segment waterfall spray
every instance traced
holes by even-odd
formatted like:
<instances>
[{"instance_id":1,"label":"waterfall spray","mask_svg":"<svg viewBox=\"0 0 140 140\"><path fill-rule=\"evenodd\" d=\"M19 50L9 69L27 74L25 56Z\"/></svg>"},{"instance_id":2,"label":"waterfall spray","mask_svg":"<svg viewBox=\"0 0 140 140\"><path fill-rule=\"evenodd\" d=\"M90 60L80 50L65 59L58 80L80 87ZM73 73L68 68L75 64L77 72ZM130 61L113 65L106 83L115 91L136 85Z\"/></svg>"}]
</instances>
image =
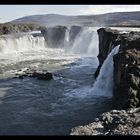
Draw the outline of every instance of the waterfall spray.
<instances>
[{"instance_id":1,"label":"waterfall spray","mask_svg":"<svg viewBox=\"0 0 140 140\"><path fill-rule=\"evenodd\" d=\"M98 52L98 38L97 29L91 28L86 28L76 37L78 38L76 38L71 50L71 53L80 54L85 54L95 56L97 56Z\"/></svg>"},{"instance_id":2,"label":"waterfall spray","mask_svg":"<svg viewBox=\"0 0 140 140\"><path fill-rule=\"evenodd\" d=\"M14 53L33 50L38 50L46 48L45 43L45 41L43 37L37 36L39 37L35 37L32 35L24 35L20 37L4 37L2 38L1 36L0 41L0 53Z\"/></svg>"},{"instance_id":3,"label":"waterfall spray","mask_svg":"<svg viewBox=\"0 0 140 140\"><path fill-rule=\"evenodd\" d=\"M113 62L113 56L118 53L120 45L119 45L115 47L110 53L107 57L102 66L100 70L99 76L98 76L96 81L95 81L93 89L93 93L98 95L109 96L109 97L112 96L113 86L113 69L114 71Z\"/></svg>"}]
</instances>

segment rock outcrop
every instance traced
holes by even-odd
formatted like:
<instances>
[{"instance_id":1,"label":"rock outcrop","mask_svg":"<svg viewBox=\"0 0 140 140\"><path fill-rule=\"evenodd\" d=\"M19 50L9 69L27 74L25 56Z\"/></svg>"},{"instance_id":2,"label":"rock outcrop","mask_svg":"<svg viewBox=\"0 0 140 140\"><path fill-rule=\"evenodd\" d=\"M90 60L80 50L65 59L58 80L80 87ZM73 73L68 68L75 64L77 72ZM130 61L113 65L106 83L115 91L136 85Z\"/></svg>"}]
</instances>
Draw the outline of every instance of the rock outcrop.
<instances>
[{"instance_id":1,"label":"rock outcrop","mask_svg":"<svg viewBox=\"0 0 140 140\"><path fill-rule=\"evenodd\" d=\"M27 68L17 71L16 76L16 78L24 79L22 78L27 77L34 77L38 79L39 80L49 80L53 79L53 77L52 73L45 71L39 71Z\"/></svg>"},{"instance_id":2,"label":"rock outcrop","mask_svg":"<svg viewBox=\"0 0 140 140\"><path fill-rule=\"evenodd\" d=\"M107 57L109 53L110 53L113 48L119 44L120 44L120 35L119 31L115 30L112 30L108 28L99 28L101 29L97 30L99 38L99 53L98 55L99 65L95 73L95 77L97 77L99 73L101 67L104 61Z\"/></svg>"},{"instance_id":3,"label":"rock outcrop","mask_svg":"<svg viewBox=\"0 0 140 140\"><path fill-rule=\"evenodd\" d=\"M53 27L43 28L42 27L41 32L45 39L46 43L48 46L48 47L55 48L64 47L65 43L65 35L67 27L63 26L57 26Z\"/></svg>"},{"instance_id":4,"label":"rock outcrop","mask_svg":"<svg viewBox=\"0 0 140 140\"><path fill-rule=\"evenodd\" d=\"M140 105L140 56L140 45L139 47L140 41L140 33L138 32L129 32L123 33L119 31L108 29L102 28L98 30L99 38L99 53L98 57L99 61L99 66L95 74L95 77L97 77L99 73L101 67L104 61L113 48L119 44L120 46L119 53L114 56L114 84L113 91L114 107L118 109L126 109L132 107L139 107Z\"/></svg>"},{"instance_id":5,"label":"rock outcrop","mask_svg":"<svg viewBox=\"0 0 140 140\"><path fill-rule=\"evenodd\" d=\"M80 26L71 26L69 33L69 37L70 45L72 45L78 34L82 31L82 27Z\"/></svg>"},{"instance_id":6,"label":"rock outcrop","mask_svg":"<svg viewBox=\"0 0 140 140\"><path fill-rule=\"evenodd\" d=\"M120 52L114 56L114 89L113 94L115 106L120 109L122 108L124 109L132 107L140 107L140 33L135 32L131 32L131 33L125 35L121 37L120 50Z\"/></svg>"},{"instance_id":7,"label":"rock outcrop","mask_svg":"<svg viewBox=\"0 0 140 140\"><path fill-rule=\"evenodd\" d=\"M84 126L80 126L73 128L71 134L69 135L140 135L140 108L134 108L136 109L130 108L132 109L124 110L114 110L104 113L94 120L94 122L90 124Z\"/></svg>"},{"instance_id":8,"label":"rock outcrop","mask_svg":"<svg viewBox=\"0 0 140 140\"><path fill-rule=\"evenodd\" d=\"M40 30L41 26L40 28L40 25L31 23L32 24L27 23L29 24L17 24L7 23L3 23L5 24L0 24L0 35L9 34L13 33L26 32Z\"/></svg>"}]
</instances>

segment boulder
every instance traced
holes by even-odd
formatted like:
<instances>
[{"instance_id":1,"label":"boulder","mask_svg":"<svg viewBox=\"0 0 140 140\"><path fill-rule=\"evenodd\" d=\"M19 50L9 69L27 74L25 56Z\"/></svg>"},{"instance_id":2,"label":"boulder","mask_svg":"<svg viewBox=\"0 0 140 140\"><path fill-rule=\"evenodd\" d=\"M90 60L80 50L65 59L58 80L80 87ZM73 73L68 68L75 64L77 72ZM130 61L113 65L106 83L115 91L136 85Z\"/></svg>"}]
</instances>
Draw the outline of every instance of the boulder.
<instances>
[{"instance_id":1,"label":"boulder","mask_svg":"<svg viewBox=\"0 0 140 140\"><path fill-rule=\"evenodd\" d=\"M49 80L53 79L53 75L51 73L47 72L48 73L37 73L35 74L38 80Z\"/></svg>"},{"instance_id":2,"label":"boulder","mask_svg":"<svg viewBox=\"0 0 140 140\"><path fill-rule=\"evenodd\" d=\"M23 79L25 77L34 77L38 79L39 80L49 80L53 79L53 77L52 73L49 72L39 71L34 70L26 68L21 70L20 70L15 74L19 77L17 78Z\"/></svg>"}]
</instances>

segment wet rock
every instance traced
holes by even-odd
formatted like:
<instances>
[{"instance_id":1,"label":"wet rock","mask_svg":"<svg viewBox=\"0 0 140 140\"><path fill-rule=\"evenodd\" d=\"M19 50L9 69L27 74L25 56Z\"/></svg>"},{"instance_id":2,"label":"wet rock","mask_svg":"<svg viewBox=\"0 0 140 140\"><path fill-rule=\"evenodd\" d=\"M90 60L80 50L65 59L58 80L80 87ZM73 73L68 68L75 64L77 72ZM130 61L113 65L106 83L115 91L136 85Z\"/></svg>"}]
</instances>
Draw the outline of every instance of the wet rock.
<instances>
[{"instance_id":1,"label":"wet rock","mask_svg":"<svg viewBox=\"0 0 140 140\"><path fill-rule=\"evenodd\" d=\"M140 44L140 32L127 32L122 34L121 32L116 30L112 30L108 28L102 28L98 30L99 40L99 53L98 57L99 61L99 66L96 71L95 73L95 77L97 77L99 73L101 67L106 58L111 51L115 46L119 44L120 45L119 52L120 53L116 54L113 58L114 64L114 82L113 93L114 107L118 109L125 109L133 107L139 107L140 105Z\"/></svg>"},{"instance_id":2,"label":"wet rock","mask_svg":"<svg viewBox=\"0 0 140 140\"><path fill-rule=\"evenodd\" d=\"M25 77L22 75L21 75L17 78L22 79Z\"/></svg>"},{"instance_id":3,"label":"wet rock","mask_svg":"<svg viewBox=\"0 0 140 140\"><path fill-rule=\"evenodd\" d=\"M114 110L104 113L94 120L95 121L89 124L84 126L80 126L73 128L70 134L71 135L140 135L140 108L138 108L132 109L134 108L127 110Z\"/></svg>"},{"instance_id":4,"label":"wet rock","mask_svg":"<svg viewBox=\"0 0 140 140\"><path fill-rule=\"evenodd\" d=\"M25 77L33 77L38 79L39 80L49 80L53 79L53 77L52 73L42 71L38 71L26 68L21 70L20 70L15 74L19 77L17 78L23 79Z\"/></svg>"},{"instance_id":5,"label":"wet rock","mask_svg":"<svg viewBox=\"0 0 140 140\"><path fill-rule=\"evenodd\" d=\"M98 76L100 69L104 61L107 57L108 55L116 45L120 44L120 35L119 31L115 30L112 30L108 28L99 28L101 29L97 30L99 38L99 53L98 55L99 65L95 73L95 79Z\"/></svg>"},{"instance_id":6,"label":"wet rock","mask_svg":"<svg viewBox=\"0 0 140 140\"><path fill-rule=\"evenodd\" d=\"M69 38L70 44L71 46L74 42L74 41L78 35L82 30L82 27L80 26L71 26L69 33Z\"/></svg>"},{"instance_id":7,"label":"wet rock","mask_svg":"<svg viewBox=\"0 0 140 140\"><path fill-rule=\"evenodd\" d=\"M114 88L113 92L114 102L115 107L119 109L126 109L132 107L139 107L140 105L140 46L139 48L140 41L140 37L139 33L132 34L134 35L132 37L130 34L130 36L123 38L125 37L122 37L120 47L120 53L119 53L114 56ZM115 101L116 99L117 101L117 102Z\"/></svg>"},{"instance_id":8,"label":"wet rock","mask_svg":"<svg viewBox=\"0 0 140 140\"><path fill-rule=\"evenodd\" d=\"M37 73L35 74L38 80L49 80L53 79L53 75L51 73L47 72L48 73Z\"/></svg>"}]
</instances>

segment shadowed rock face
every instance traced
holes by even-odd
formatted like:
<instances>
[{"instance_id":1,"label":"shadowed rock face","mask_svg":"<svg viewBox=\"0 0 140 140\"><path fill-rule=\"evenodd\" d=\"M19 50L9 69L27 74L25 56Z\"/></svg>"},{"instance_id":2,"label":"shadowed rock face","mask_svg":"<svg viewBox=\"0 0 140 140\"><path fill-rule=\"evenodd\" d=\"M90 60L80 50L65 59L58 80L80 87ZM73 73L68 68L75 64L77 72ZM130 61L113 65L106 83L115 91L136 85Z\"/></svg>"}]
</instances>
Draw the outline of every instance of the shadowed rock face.
<instances>
[{"instance_id":1,"label":"shadowed rock face","mask_svg":"<svg viewBox=\"0 0 140 140\"><path fill-rule=\"evenodd\" d=\"M114 47L120 43L120 35L118 31L116 30L112 30L108 28L109 29L105 28L107 29L103 28L101 28L96 32L98 32L99 38L99 53L98 58L99 62L99 66L96 71L95 73L95 77L97 77L99 73L101 67L104 61L107 57L108 55Z\"/></svg>"},{"instance_id":2,"label":"shadowed rock face","mask_svg":"<svg viewBox=\"0 0 140 140\"><path fill-rule=\"evenodd\" d=\"M118 31L114 30L102 28L98 30L99 38L99 53L98 58L100 63L95 75L97 77L101 67L104 61L109 53L116 45L120 44L120 46L119 53L114 56L114 87L113 91L114 107L120 109L124 109L132 107L139 107L140 105L140 56L140 45L139 47L140 41L140 33L138 32L131 32L123 34Z\"/></svg>"},{"instance_id":3,"label":"shadowed rock face","mask_svg":"<svg viewBox=\"0 0 140 140\"><path fill-rule=\"evenodd\" d=\"M130 35L127 37L122 37L120 47L120 53L116 54L114 57L114 93L113 91L114 98L114 102L116 107L119 108L124 108L124 109L132 107L139 107L140 105L140 45L140 34L138 33L133 34L135 35Z\"/></svg>"},{"instance_id":4,"label":"shadowed rock face","mask_svg":"<svg viewBox=\"0 0 140 140\"><path fill-rule=\"evenodd\" d=\"M57 27L53 27L45 28L41 29L41 33L42 33L46 41L46 43L48 46L53 48L64 47L65 43L64 45L65 41L65 35L67 27L63 26L55 26Z\"/></svg>"},{"instance_id":5,"label":"shadowed rock face","mask_svg":"<svg viewBox=\"0 0 140 140\"><path fill-rule=\"evenodd\" d=\"M69 33L70 46L71 45L72 45L78 34L82 31L82 27L80 26L71 26Z\"/></svg>"}]
</instances>

